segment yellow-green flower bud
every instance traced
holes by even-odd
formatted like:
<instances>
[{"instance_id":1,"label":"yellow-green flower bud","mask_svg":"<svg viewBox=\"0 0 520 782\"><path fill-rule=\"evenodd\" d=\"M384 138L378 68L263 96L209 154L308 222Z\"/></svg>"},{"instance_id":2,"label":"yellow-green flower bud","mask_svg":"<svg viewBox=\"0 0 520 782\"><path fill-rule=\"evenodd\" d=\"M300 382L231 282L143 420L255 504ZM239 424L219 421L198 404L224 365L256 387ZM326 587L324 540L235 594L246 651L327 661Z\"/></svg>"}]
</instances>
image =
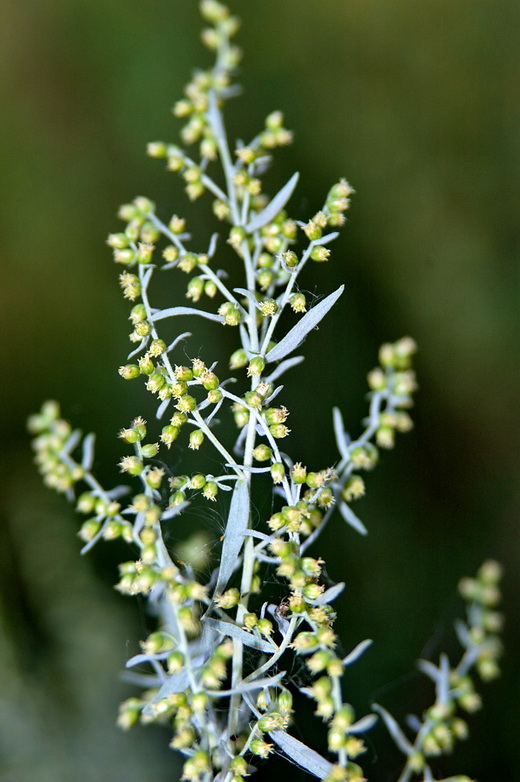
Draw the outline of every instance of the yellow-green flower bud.
<instances>
[{"instance_id":1,"label":"yellow-green flower bud","mask_svg":"<svg viewBox=\"0 0 520 782\"><path fill-rule=\"evenodd\" d=\"M199 380L204 388L208 391L214 390L218 388L220 382L219 379L215 373L209 370L206 370L200 375Z\"/></svg>"},{"instance_id":2,"label":"yellow-green flower bud","mask_svg":"<svg viewBox=\"0 0 520 782\"><path fill-rule=\"evenodd\" d=\"M235 588L232 588L227 590L222 594L216 597L215 600L216 605L222 608L226 609L230 609L235 607L238 603L240 599L240 595L239 590Z\"/></svg>"},{"instance_id":3,"label":"yellow-green flower bud","mask_svg":"<svg viewBox=\"0 0 520 782\"><path fill-rule=\"evenodd\" d=\"M271 474L274 484L278 484L282 483L285 476L285 466L280 462L276 462L271 467Z\"/></svg>"},{"instance_id":4,"label":"yellow-green flower bud","mask_svg":"<svg viewBox=\"0 0 520 782\"><path fill-rule=\"evenodd\" d=\"M187 287L186 297L190 299L194 302L198 302L200 299L204 291L204 281L199 277L194 277L189 280Z\"/></svg>"},{"instance_id":5,"label":"yellow-green flower bud","mask_svg":"<svg viewBox=\"0 0 520 782\"><path fill-rule=\"evenodd\" d=\"M273 630L273 625L271 621L265 618L258 619L257 627L261 634L268 638L272 634Z\"/></svg>"},{"instance_id":6,"label":"yellow-green flower bud","mask_svg":"<svg viewBox=\"0 0 520 782\"><path fill-rule=\"evenodd\" d=\"M248 630L252 630L256 626L258 622L258 618L255 613L249 612L244 615L243 621L244 627Z\"/></svg>"},{"instance_id":7,"label":"yellow-green flower bud","mask_svg":"<svg viewBox=\"0 0 520 782\"><path fill-rule=\"evenodd\" d=\"M119 367L118 371L121 376L126 380L134 379L139 376L140 372L140 368L136 365L131 364L129 365L124 365Z\"/></svg>"},{"instance_id":8,"label":"yellow-green flower bud","mask_svg":"<svg viewBox=\"0 0 520 782\"><path fill-rule=\"evenodd\" d=\"M327 261L330 255L330 250L322 245L318 245L313 248L310 255L311 259L317 262L322 262Z\"/></svg>"},{"instance_id":9,"label":"yellow-green flower bud","mask_svg":"<svg viewBox=\"0 0 520 782\"><path fill-rule=\"evenodd\" d=\"M260 356L256 356L251 359L248 366L247 373L248 376L260 376L265 368L265 363L264 359Z\"/></svg>"},{"instance_id":10,"label":"yellow-green flower bud","mask_svg":"<svg viewBox=\"0 0 520 782\"><path fill-rule=\"evenodd\" d=\"M199 490L203 489L206 484L206 477L201 474L196 474L191 477L189 484L189 488L195 490Z\"/></svg>"},{"instance_id":11,"label":"yellow-green flower bud","mask_svg":"<svg viewBox=\"0 0 520 782\"><path fill-rule=\"evenodd\" d=\"M150 375L154 372L155 366L153 361L149 354L145 354L145 355L141 357L138 361L139 367L139 372L143 374Z\"/></svg>"},{"instance_id":12,"label":"yellow-green flower bud","mask_svg":"<svg viewBox=\"0 0 520 782\"><path fill-rule=\"evenodd\" d=\"M290 432L289 428L283 424L272 424L269 428L270 432L275 439L282 439L286 437Z\"/></svg>"},{"instance_id":13,"label":"yellow-green flower bud","mask_svg":"<svg viewBox=\"0 0 520 782\"><path fill-rule=\"evenodd\" d=\"M272 458L272 449L265 444L260 444L254 448L252 453L254 458L258 461L266 461Z\"/></svg>"},{"instance_id":14,"label":"yellow-green flower bud","mask_svg":"<svg viewBox=\"0 0 520 782\"><path fill-rule=\"evenodd\" d=\"M159 451L159 443L151 443L143 446L142 445L141 452L144 458L152 458L156 456Z\"/></svg>"},{"instance_id":15,"label":"yellow-green flower bud","mask_svg":"<svg viewBox=\"0 0 520 782\"><path fill-rule=\"evenodd\" d=\"M189 443L188 447L193 450L198 450L204 441L204 433L200 430L195 430L190 433L189 439Z\"/></svg>"},{"instance_id":16,"label":"yellow-green flower bud","mask_svg":"<svg viewBox=\"0 0 520 782\"><path fill-rule=\"evenodd\" d=\"M365 484L363 478L357 475L351 475L346 482L341 492L341 497L347 502L365 495Z\"/></svg>"},{"instance_id":17,"label":"yellow-green flower bud","mask_svg":"<svg viewBox=\"0 0 520 782\"><path fill-rule=\"evenodd\" d=\"M170 448L172 444L177 438L179 434L179 428L172 425L168 425L163 428L160 436L160 440L169 448Z\"/></svg>"},{"instance_id":18,"label":"yellow-green flower bud","mask_svg":"<svg viewBox=\"0 0 520 782\"><path fill-rule=\"evenodd\" d=\"M86 521L82 524L78 534L81 540L87 542L91 541L98 532L100 528L100 522L94 519L91 519Z\"/></svg>"},{"instance_id":19,"label":"yellow-green flower bud","mask_svg":"<svg viewBox=\"0 0 520 782\"><path fill-rule=\"evenodd\" d=\"M216 496L218 493L218 485L213 481L208 481L205 485L202 492L203 497L211 501L216 501Z\"/></svg>"}]
</instances>

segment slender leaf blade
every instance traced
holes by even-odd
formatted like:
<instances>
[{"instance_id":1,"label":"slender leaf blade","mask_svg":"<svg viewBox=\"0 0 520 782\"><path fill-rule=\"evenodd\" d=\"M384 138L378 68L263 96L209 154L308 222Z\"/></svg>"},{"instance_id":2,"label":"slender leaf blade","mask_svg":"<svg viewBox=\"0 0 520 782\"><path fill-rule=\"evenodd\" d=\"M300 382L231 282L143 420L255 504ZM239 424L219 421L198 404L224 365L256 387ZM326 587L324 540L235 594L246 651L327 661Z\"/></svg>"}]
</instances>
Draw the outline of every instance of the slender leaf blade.
<instances>
[{"instance_id":1,"label":"slender leaf blade","mask_svg":"<svg viewBox=\"0 0 520 782\"><path fill-rule=\"evenodd\" d=\"M225 588L235 568L244 540L248 524L250 507L249 506L249 492L248 485L245 480L237 480L233 490L221 554L221 560L215 588L215 594L221 593Z\"/></svg>"},{"instance_id":2,"label":"slender leaf blade","mask_svg":"<svg viewBox=\"0 0 520 782\"><path fill-rule=\"evenodd\" d=\"M344 657L342 662L346 666L353 664L356 660L360 658L365 651L371 646L373 642L372 639L365 639L354 647L354 648L349 654Z\"/></svg>"},{"instance_id":3,"label":"slender leaf blade","mask_svg":"<svg viewBox=\"0 0 520 782\"><path fill-rule=\"evenodd\" d=\"M197 315L207 319L221 323L223 323L223 317L217 314L204 311L196 308L181 306L177 306L173 307L167 308L158 311L152 315L151 319L153 322L178 315Z\"/></svg>"},{"instance_id":4,"label":"slender leaf blade","mask_svg":"<svg viewBox=\"0 0 520 782\"><path fill-rule=\"evenodd\" d=\"M367 535L368 531L362 521L355 514L347 503L341 501L339 504L339 510L345 521L359 533L363 535Z\"/></svg>"},{"instance_id":5,"label":"slender leaf blade","mask_svg":"<svg viewBox=\"0 0 520 782\"><path fill-rule=\"evenodd\" d=\"M319 779L326 779L329 775L333 767L331 763L305 744L286 732L281 730L269 731L269 735L285 754L300 767Z\"/></svg>"},{"instance_id":6,"label":"slender leaf blade","mask_svg":"<svg viewBox=\"0 0 520 782\"><path fill-rule=\"evenodd\" d=\"M336 302L344 291L344 285L341 285L338 289L329 295L306 313L290 331L265 355L268 362L280 360L292 352L300 346L310 331L315 328Z\"/></svg>"},{"instance_id":7,"label":"slender leaf blade","mask_svg":"<svg viewBox=\"0 0 520 782\"><path fill-rule=\"evenodd\" d=\"M327 604L333 602L343 591L345 587L345 582L341 582L336 584L323 592L319 597L313 600L308 601L313 605L318 606Z\"/></svg>"},{"instance_id":8,"label":"slender leaf blade","mask_svg":"<svg viewBox=\"0 0 520 782\"><path fill-rule=\"evenodd\" d=\"M299 174L297 171L291 178L271 200L262 212L254 216L245 227L247 232L251 233L261 228L274 219L279 212L283 209L290 198L295 188L299 178Z\"/></svg>"},{"instance_id":9,"label":"slender leaf blade","mask_svg":"<svg viewBox=\"0 0 520 782\"><path fill-rule=\"evenodd\" d=\"M226 636L237 639L244 645L257 650L268 654L272 654L276 651L276 647L265 640L257 637L238 626L232 623L208 617L204 620L213 627L220 633Z\"/></svg>"},{"instance_id":10,"label":"slender leaf blade","mask_svg":"<svg viewBox=\"0 0 520 782\"><path fill-rule=\"evenodd\" d=\"M398 748L406 755L409 756L414 750L413 746L408 739L407 739L399 725L392 715L382 707L377 704L373 704L372 708L380 714L389 732Z\"/></svg>"}]
</instances>

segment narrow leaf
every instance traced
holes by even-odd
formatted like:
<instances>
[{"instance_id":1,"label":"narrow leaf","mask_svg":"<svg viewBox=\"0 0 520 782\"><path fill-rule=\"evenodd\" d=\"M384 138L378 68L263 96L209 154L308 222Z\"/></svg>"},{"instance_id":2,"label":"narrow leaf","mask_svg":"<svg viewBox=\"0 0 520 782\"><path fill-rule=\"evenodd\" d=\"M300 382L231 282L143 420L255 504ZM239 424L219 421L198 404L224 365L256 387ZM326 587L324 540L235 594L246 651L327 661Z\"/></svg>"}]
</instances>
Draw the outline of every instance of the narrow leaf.
<instances>
[{"instance_id":1,"label":"narrow leaf","mask_svg":"<svg viewBox=\"0 0 520 782\"><path fill-rule=\"evenodd\" d=\"M348 504L342 501L339 504L339 509L341 514L346 522L358 532L363 535L369 534L365 526L361 520L354 513Z\"/></svg>"},{"instance_id":2,"label":"narrow leaf","mask_svg":"<svg viewBox=\"0 0 520 782\"><path fill-rule=\"evenodd\" d=\"M281 671L273 677L265 677L249 682L242 683L231 689L227 690L219 690L214 693L220 696L229 696L241 693L248 692L278 685L286 674L286 671Z\"/></svg>"},{"instance_id":3,"label":"narrow leaf","mask_svg":"<svg viewBox=\"0 0 520 782\"><path fill-rule=\"evenodd\" d=\"M348 438L345 431L342 413L338 407L333 407L333 425L335 436L337 446L341 456L345 459L348 455L348 450L347 446L348 442Z\"/></svg>"},{"instance_id":4,"label":"narrow leaf","mask_svg":"<svg viewBox=\"0 0 520 782\"><path fill-rule=\"evenodd\" d=\"M290 198L298 182L299 174L295 173L291 178L269 203L262 212L254 216L246 226L246 231L250 233L261 228L274 219L279 212L283 209Z\"/></svg>"},{"instance_id":5,"label":"narrow leaf","mask_svg":"<svg viewBox=\"0 0 520 782\"><path fill-rule=\"evenodd\" d=\"M247 483L243 480L237 480L232 495L221 554L221 561L214 593L219 594L224 590L235 568L244 541L244 537L248 526L249 514L249 492Z\"/></svg>"},{"instance_id":6,"label":"narrow leaf","mask_svg":"<svg viewBox=\"0 0 520 782\"><path fill-rule=\"evenodd\" d=\"M84 439L82 449L82 468L87 471L90 471L92 467L94 458L94 453L95 433L89 433Z\"/></svg>"},{"instance_id":7,"label":"narrow leaf","mask_svg":"<svg viewBox=\"0 0 520 782\"><path fill-rule=\"evenodd\" d=\"M425 660L419 660L417 663L418 668L435 683L438 684L440 675L440 671L432 662Z\"/></svg>"},{"instance_id":8,"label":"narrow leaf","mask_svg":"<svg viewBox=\"0 0 520 782\"><path fill-rule=\"evenodd\" d=\"M270 383L274 382L279 377L288 370L304 361L304 356L296 356L281 362L273 371L269 376L265 377L265 382Z\"/></svg>"},{"instance_id":9,"label":"narrow leaf","mask_svg":"<svg viewBox=\"0 0 520 782\"><path fill-rule=\"evenodd\" d=\"M213 627L220 633L226 636L237 639L244 645L262 652L269 654L273 654L276 649L274 645L263 639L257 637L231 622L227 622L208 617L204 621Z\"/></svg>"},{"instance_id":10,"label":"narrow leaf","mask_svg":"<svg viewBox=\"0 0 520 782\"><path fill-rule=\"evenodd\" d=\"M321 301L303 316L299 321L282 339L278 344L267 353L266 358L267 362L277 361L283 358L300 346L309 332L315 328L336 302L343 292L345 285L341 285L337 290Z\"/></svg>"},{"instance_id":11,"label":"narrow leaf","mask_svg":"<svg viewBox=\"0 0 520 782\"><path fill-rule=\"evenodd\" d=\"M174 693L182 692L188 688L190 683L187 671L183 670L179 672L168 676L166 680L154 697L145 707L142 713L146 716L151 716L155 713L153 708L154 704Z\"/></svg>"},{"instance_id":12,"label":"narrow leaf","mask_svg":"<svg viewBox=\"0 0 520 782\"><path fill-rule=\"evenodd\" d=\"M285 754L300 767L319 779L326 779L329 775L333 767L331 763L305 744L284 731L280 730L269 731L269 735Z\"/></svg>"},{"instance_id":13,"label":"narrow leaf","mask_svg":"<svg viewBox=\"0 0 520 782\"><path fill-rule=\"evenodd\" d=\"M356 646L350 653L344 657L342 663L346 666L353 664L356 660L360 658L365 651L372 645L373 641L371 639L367 639L356 645Z\"/></svg>"},{"instance_id":14,"label":"narrow leaf","mask_svg":"<svg viewBox=\"0 0 520 782\"><path fill-rule=\"evenodd\" d=\"M314 600L309 600L310 604L318 606L328 604L334 601L343 591L345 587L345 583L341 582L336 584L325 591L317 598Z\"/></svg>"},{"instance_id":15,"label":"narrow leaf","mask_svg":"<svg viewBox=\"0 0 520 782\"><path fill-rule=\"evenodd\" d=\"M197 315L220 323L224 323L222 316L215 313L210 313L196 308L181 306L176 306L160 310L153 315L151 319L153 322L178 315Z\"/></svg>"},{"instance_id":16,"label":"narrow leaf","mask_svg":"<svg viewBox=\"0 0 520 782\"><path fill-rule=\"evenodd\" d=\"M351 725L348 729L348 733L354 734L358 734L363 733L371 729L376 723L378 719L375 714L369 714L358 720Z\"/></svg>"},{"instance_id":17,"label":"narrow leaf","mask_svg":"<svg viewBox=\"0 0 520 782\"><path fill-rule=\"evenodd\" d=\"M395 719L382 707L377 704L373 704L372 707L380 714L384 721L389 732L397 746L405 755L409 756L413 751L413 746L406 737Z\"/></svg>"}]
</instances>

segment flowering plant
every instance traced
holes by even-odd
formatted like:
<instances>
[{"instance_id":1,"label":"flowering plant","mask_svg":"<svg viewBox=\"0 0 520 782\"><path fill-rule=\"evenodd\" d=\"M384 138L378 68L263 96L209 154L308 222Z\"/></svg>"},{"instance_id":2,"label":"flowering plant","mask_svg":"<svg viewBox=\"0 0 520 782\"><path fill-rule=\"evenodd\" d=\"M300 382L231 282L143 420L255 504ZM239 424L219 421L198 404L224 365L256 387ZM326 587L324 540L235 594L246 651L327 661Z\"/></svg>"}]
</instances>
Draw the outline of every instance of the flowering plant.
<instances>
[{"instance_id":1,"label":"flowering plant","mask_svg":"<svg viewBox=\"0 0 520 782\"><path fill-rule=\"evenodd\" d=\"M185 755L182 780L238 782L275 749L316 777L334 782L365 780L359 759L366 747L361 737L381 717L406 759L400 782L416 777L433 782L430 758L448 751L468 730L457 709L472 711L481 703L468 673L475 666L483 679L495 677L499 652L498 565L489 561L475 579L462 581L462 591L469 604L468 621L456 627L465 653L456 668L442 655L438 666L423 660L420 667L435 684L435 705L410 722L411 739L384 708L374 704L374 712L357 719L342 690L342 674L372 643L364 639L348 655L340 655L333 604L345 585L326 582L323 559L311 555L311 548L337 509L343 520L363 536L368 531L351 506L366 491L362 472L374 469L381 449L392 448L396 432L406 432L413 426L409 413L416 384L412 365L415 343L409 337L381 347L378 367L368 375L370 407L361 435L351 440L338 407L332 413L338 455L333 465L308 468L284 452L290 431L279 378L304 359L295 352L340 298L344 286L318 300L299 288L300 273L311 262L321 264L330 258L329 246L345 223L353 189L344 178L332 186L320 211L305 223L290 218L286 208L299 179L296 173L274 197L266 196L262 179L274 149L292 141L280 111L269 115L262 130L249 142L230 146L223 118L224 103L237 92L232 80L241 55L232 40L239 23L220 2L203 0L199 6L208 25L202 40L216 55L212 69L196 72L173 113L186 121L181 131L183 146L158 142L149 145L148 153L182 175L190 201L211 194L214 214L225 228L212 236L206 251L193 250L185 219L175 214L163 221L152 201L140 196L119 209L125 230L109 235L124 297L130 301L131 341L135 346L119 373L126 380L141 378L157 401L157 432L139 415L118 434L130 450L120 461L121 472L138 482L137 490L124 485L105 490L92 473L94 437L72 430L53 401L29 420L39 465L47 485L75 499L77 510L87 516L79 532L86 553L98 540L122 538L138 551L138 557L122 563L117 588L123 594L145 596L158 625L141 644L141 652L127 661L128 679L144 691L122 703L118 723L126 729L138 721L168 723L172 728L171 746ZM168 320L201 317L234 332L235 342L225 379L210 346L190 354L190 332L165 337ZM327 724L329 760L291 734L295 689L314 701L316 714ZM181 548L170 546L194 508L207 512L215 503L226 518L216 562L208 556L208 533L188 534ZM159 275L187 275L186 294L190 306L153 307L153 287ZM231 439L216 417L230 408L239 434ZM294 656L304 659L305 681L296 683L289 674ZM229 273L220 261L227 242L235 256ZM196 454L196 468L188 474L186 445ZM255 511L269 495L271 511L267 518ZM278 581L276 600L266 586L268 573ZM185 460L182 472L177 471L180 453Z\"/></svg>"}]
</instances>

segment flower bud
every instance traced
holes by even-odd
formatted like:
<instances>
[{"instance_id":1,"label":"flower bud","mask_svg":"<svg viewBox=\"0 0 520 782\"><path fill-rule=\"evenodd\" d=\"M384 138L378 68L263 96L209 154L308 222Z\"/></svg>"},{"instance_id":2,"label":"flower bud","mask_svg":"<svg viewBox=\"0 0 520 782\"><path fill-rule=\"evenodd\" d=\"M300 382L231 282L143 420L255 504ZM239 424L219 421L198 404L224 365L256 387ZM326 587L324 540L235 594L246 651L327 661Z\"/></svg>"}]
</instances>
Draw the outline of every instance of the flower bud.
<instances>
[{"instance_id":1,"label":"flower bud","mask_svg":"<svg viewBox=\"0 0 520 782\"><path fill-rule=\"evenodd\" d=\"M274 484L278 484L282 483L285 476L285 466L280 462L276 462L271 467L271 474Z\"/></svg>"},{"instance_id":2,"label":"flower bud","mask_svg":"<svg viewBox=\"0 0 520 782\"><path fill-rule=\"evenodd\" d=\"M190 433L189 439L189 443L188 447L194 450L198 450L202 444L204 440L204 433L200 430L195 430Z\"/></svg>"}]
</instances>

